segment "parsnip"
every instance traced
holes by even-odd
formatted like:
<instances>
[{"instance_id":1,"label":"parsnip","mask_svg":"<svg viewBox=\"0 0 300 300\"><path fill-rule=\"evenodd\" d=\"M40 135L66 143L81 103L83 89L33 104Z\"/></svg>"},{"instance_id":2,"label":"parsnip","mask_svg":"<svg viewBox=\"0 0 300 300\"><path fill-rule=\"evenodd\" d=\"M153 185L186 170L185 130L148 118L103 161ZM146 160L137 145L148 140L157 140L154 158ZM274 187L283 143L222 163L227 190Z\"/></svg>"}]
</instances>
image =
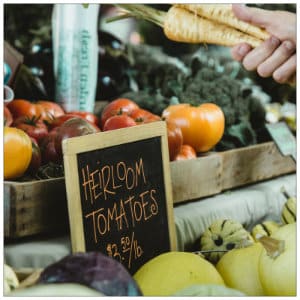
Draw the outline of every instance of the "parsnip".
<instances>
[{"instance_id":1,"label":"parsnip","mask_svg":"<svg viewBox=\"0 0 300 300\"><path fill-rule=\"evenodd\" d=\"M171 40L179 42L194 43L202 43L226 46L233 46L239 43L245 42L254 47L258 46L262 41L261 39L251 36L233 28L216 22L202 17L183 8L175 6L171 6L169 10L166 12L161 11L142 4L119 4L117 5L127 11L127 15L148 20L162 27L166 36Z\"/></svg>"},{"instance_id":2,"label":"parsnip","mask_svg":"<svg viewBox=\"0 0 300 300\"><path fill-rule=\"evenodd\" d=\"M166 36L171 40L179 42L194 43L202 43L226 46L230 46L230 47L243 42L250 44L254 48L261 44L262 40L239 31L233 28L210 20L202 17L183 8L175 6L172 6L168 11L164 19L163 29Z\"/></svg>"},{"instance_id":3,"label":"parsnip","mask_svg":"<svg viewBox=\"0 0 300 300\"><path fill-rule=\"evenodd\" d=\"M231 47L243 42L250 44L254 48L260 45L265 39L269 37L268 33L264 30L258 27L238 20L233 13L230 6L221 4L205 4L201 5L197 4L175 4L166 12L152 8L146 5L140 4L118 4L116 5L126 10L125 14L116 18L114 20L126 17L132 17L144 19L156 24L163 28L165 35L171 40L179 42L192 43L199 43L212 44ZM296 76L294 75L287 83L292 86L296 86ZM204 15L207 17L201 17L200 14Z\"/></svg>"},{"instance_id":4,"label":"parsnip","mask_svg":"<svg viewBox=\"0 0 300 300\"><path fill-rule=\"evenodd\" d=\"M232 4L176 4L177 7L183 8L188 10L198 15L225 25L227 25L237 29L254 37L264 40L270 37L269 33L265 30L253 25L243 21L239 20L234 14L232 10Z\"/></svg>"}]
</instances>

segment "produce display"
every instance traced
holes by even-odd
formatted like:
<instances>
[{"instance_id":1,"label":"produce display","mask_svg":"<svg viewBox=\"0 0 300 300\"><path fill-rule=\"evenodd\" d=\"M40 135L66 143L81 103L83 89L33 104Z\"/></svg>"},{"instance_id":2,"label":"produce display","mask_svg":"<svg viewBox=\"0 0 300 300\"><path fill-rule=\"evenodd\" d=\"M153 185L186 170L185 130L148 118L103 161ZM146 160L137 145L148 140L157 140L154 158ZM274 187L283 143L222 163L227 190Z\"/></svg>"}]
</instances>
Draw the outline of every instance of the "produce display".
<instances>
[{"instance_id":1,"label":"produce display","mask_svg":"<svg viewBox=\"0 0 300 300\"><path fill-rule=\"evenodd\" d=\"M97 125L98 119L94 114L79 112L65 113L63 109L56 103L52 101L39 101L35 102L23 99L16 99L5 105L4 128L4 180L30 180L44 178L41 171L46 165L53 164L55 168L62 165L63 156L62 155L61 143L63 139L76 136L99 132L100 130ZM62 171L56 177L63 176ZM11 121L7 122L9 117Z\"/></svg>"},{"instance_id":2,"label":"produce display","mask_svg":"<svg viewBox=\"0 0 300 300\"><path fill-rule=\"evenodd\" d=\"M225 119L222 109L214 103L205 103L196 108L188 104L180 104L167 107L160 116L140 107L135 101L127 98L117 98L105 105L99 117L92 113L80 111L66 112L57 104L49 101L39 101L35 103L22 99L15 99L5 106L6 112L11 114L12 121L9 127L6 123L4 132L5 180L24 180L24 176L35 179L39 178L40 171L47 164L54 164L62 167L63 162L62 141L67 138L144 124L149 122L162 121L166 122L169 153L170 160L189 159L197 157L197 153L209 151L219 142L224 133ZM18 142L16 140L12 143L22 145L21 149L14 147L13 151L21 151L22 156L10 151L12 142L11 136L17 137L21 135L25 137ZM19 162L15 160L14 156L25 157ZM190 150L188 154L184 153L187 146Z\"/></svg>"},{"instance_id":3,"label":"produce display","mask_svg":"<svg viewBox=\"0 0 300 300\"><path fill-rule=\"evenodd\" d=\"M22 286L12 268L5 266L5 295L12 296L98 296L296 296L296 223L291 224L281 224L278 230L269 236L265 236L250 244L226 250L217 262L213 263L204 257L205 252L180 252L176 251L166 252L151 259L144 264L131 276L122 264L112 258L97 252L77 253L71 254L48 266L40 273L39 277L26 286Z\"/></svg>"},{"instance_id":4,"label":"produce display","mask_svg":"<svg viewBox=\"0 0 300 300\"><path fill-rule=\"evenodd\" d=\"M94 134L96 139L100 137L98 133L155 122L165 122L170 162L196 159L212 152L224 151L271 141L265 126L266 122L273 123L283 120L296 134L296 115L295 98L294 82L280 88L267 84L268 90L258 83L252 75L213 45L232 46L245 41L254 47L270 36L265 30L238 20L233 14L230 5L175 4L165 11L147 5L117 4L124 10L122 15L113 19L137 17L151 22L158 26L169 40L191 44L205 43L196 51L172 57L159 47L143 44L126 44L108 32L99 30L99 60L97 101L103 101L103 107L94 113L83 111L65 111L54 99L54 79L52 69L53 56L49 33L38 32L41 37L30 42L20 38L19 50L26 50L25 59L14 84L15 99L3 105L3 119L4 181L27 182L64 176L62 142L69 138ZM168 251L150 259L131 275L122 263L99 252L73 253L44 268L33 281L20 280L12 267L4 262L4 296L61 296L93 296L97 297L112 296L180 296L296 296L296 252L297 198L282 189L285 200L278 220L258 220L254 227L248 229L239 221L225 218L214 220L196 240L193 249L182 251Z\"/></svg>"},{"instance_id":5,"label":"produce display","mask_svg":"<svg viewBox=\"0 0 300 300\"><path fill-rule=\"evenodd\" d=\"M5 294L12 296L30 296L47 295L51 296L76 295L90 296L97 295L114 296L118 295L141 296L290 296L296 294L296 219L287 224L285 222L279 223L269 220L257 224L249 231L238 221L230 219L217 219L211 223L199 238L200 242L193 251L173 251L162 253L144 263L134 274L130 275L123 265L116 260L99 252L73 253L48 266L31 281L27 278L23 281L19 281L13 269L7 265L4 270L5 286ZM282 212L286 213L286 207L290 199L297 199L286 194L288 198L282 207ZM296 207L294 207L294 216L296 216Z\"/></svg>"}]
</instances>

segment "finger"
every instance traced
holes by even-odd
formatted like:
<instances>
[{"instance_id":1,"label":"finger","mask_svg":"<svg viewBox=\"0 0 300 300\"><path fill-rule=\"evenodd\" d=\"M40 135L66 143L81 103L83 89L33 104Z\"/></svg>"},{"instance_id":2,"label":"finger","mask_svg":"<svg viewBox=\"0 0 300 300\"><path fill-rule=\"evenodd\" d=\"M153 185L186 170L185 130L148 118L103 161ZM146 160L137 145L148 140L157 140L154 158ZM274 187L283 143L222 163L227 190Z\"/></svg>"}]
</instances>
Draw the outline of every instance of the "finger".
<instances>
[{"instance_id":1,"label":"finger","mask_svg":"<svg viewBox=\"0 0 300 300\"><path fill-rule=\"evenodd\" d=\"M243 4L232 4L232 9L236 17L246 22L265 28L270 24L274 22L273 14L270 11L258 8L253 7L249 7Z\"/></svg>"},{"instance_id":2,"label":"finger","mask_svg":"<svg viewBox=\"0 0 300 300\"><path fill-rule=\"evenodd\" d=\"M272 37L263 42L262 43L262 44L254 49L247 55L245 57L243 60L243 64L245 68L249 71L251 71L256 70L258 66L268 58L275 50L280 44L280 40L275 37L272 36Z\"/></svg>"},{"instance_id":3,"label":"finger","mask_svg":"<svg viewBox=\"0 0 300 300\"><path fill-rule=\"evenodd\" d=\"M231 48L231 54L234 60L238 61L242 61L244 58L251 50L252 49L250 45L245 43L241 43Z\"/></svg>"},{"instance_id":4,"label":"finger","mask_svg":"<svg viewBox=\"0 0 300 300\"><path fill-rule=\"evenodd\" d=\"M287 11L271 10L267 10L253 7L249 7L243 4L232 4L232 9L235 16L241 20L266 29L268 33L277 37L282 41L288 39L296 41L296 14Z\"/></svg>"},{"instance_id":5,"label":"finger","mask_svg":"<svg viewBox=\"0 0 300 300\"><path fill-rule=\"evenodd\" d=\"M285 83L295 74L296 70L296 54L294 54L283 64L273 73L273 78L276 82L281 83Z\"/></svg>"},{"instance_id":6,"label":"finger","mask_svg":"<svg viewBox=\"0 0 300 300\"><path fill-rule=\"evenodd\" d=\"M276 69L278 69L284 62L288 60L291 55L295 52L296 48L295 44L290 41L284 41L274 52L273 54L258 66L257 70L258 74L262 77L268 77L272 75Z\"/></svg>"}]
</instances>

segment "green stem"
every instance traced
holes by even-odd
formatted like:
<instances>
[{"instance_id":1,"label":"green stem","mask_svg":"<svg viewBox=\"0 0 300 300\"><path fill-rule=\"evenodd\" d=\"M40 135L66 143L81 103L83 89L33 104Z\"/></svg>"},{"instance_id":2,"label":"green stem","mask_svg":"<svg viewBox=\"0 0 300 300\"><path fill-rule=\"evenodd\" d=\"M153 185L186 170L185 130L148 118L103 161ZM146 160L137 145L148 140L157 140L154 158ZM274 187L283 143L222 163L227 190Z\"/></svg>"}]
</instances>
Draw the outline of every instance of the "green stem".
<instances>
[{"instance_id":1,"label":"green stem","mask_svg":"<svg viewBox=\"0 0 300 300\"><path fill-rule=\"evenodd\" d=\"M165 26L164 25L164 21L166 13L166 12L159 10L153 8L146 5L140 4L116 4L116 6L121 8L123 9L132 16L139 19L144 19L153 23L161 27Z\"/></svg>"}]
</instances>

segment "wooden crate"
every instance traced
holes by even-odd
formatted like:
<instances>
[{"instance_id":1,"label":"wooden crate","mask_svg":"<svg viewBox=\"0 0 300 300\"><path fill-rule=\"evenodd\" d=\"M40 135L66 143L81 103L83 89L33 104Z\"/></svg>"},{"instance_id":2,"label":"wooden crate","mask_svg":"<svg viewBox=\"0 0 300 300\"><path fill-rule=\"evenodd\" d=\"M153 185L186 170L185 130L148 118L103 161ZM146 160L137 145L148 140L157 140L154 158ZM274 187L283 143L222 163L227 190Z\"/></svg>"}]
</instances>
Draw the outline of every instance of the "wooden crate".
<instances>
[{"instance_id":1,"label":"wooden crate","mask_svg":"<svg viewBox=\"0 0 300 300\"><path fill-rule=\"evenodd\" d=\"M229 189L291 173L296 172L296 165L292 158L282 156L273 142L263 143L263 144L216 153L212 153L192 160L172 162L170 164L174 204L180 203L217 194ZM10 238L17 238L34 234L45 233L60 232L68 229L68 217L65 184L64 178L21 183L15 182L4 182L4 221L5 237Z\"/></svg>"},{"instance_id":2,"label":"wooden crate","mask_svg":"<svg viewBox=\"0 0 300 300\"><path fill-rule=\"evenodd\" d=\"M68 229L68 216L66 196L65 186L65 182L64 178L59 178L55 179L51 179L26 182L20 182L4 181L4 234L5 238L18 238L41 233L51 233L66 232Z\"/></svg>"},{"instance_id":3,"label":"wooden crate","mask_svg":"<svg viewBox=\"0 0 300 300\"><path fill-rule=\"evenodd\" d=\"M211 153L206 156L189 161L171 162L171 174L173 193L173 202L177 203L217 194L229 189L234 188L272 178L282 175L295 172L296 170L296 162L290 157L285 157L281 155L273 141L261 144L217 153Z\"/></svg>"}]
</instances>

